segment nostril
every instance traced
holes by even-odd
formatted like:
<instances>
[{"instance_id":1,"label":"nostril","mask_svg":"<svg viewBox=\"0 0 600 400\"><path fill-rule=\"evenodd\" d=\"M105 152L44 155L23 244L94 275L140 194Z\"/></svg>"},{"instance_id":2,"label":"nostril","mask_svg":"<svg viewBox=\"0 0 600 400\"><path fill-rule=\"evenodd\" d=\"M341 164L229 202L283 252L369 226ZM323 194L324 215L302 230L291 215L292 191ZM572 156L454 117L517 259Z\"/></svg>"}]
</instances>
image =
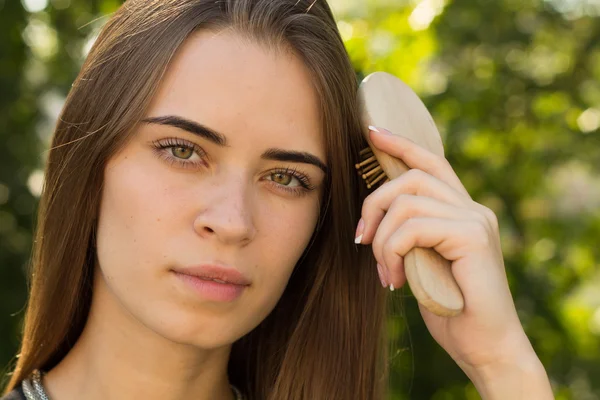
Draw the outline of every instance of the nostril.
<instances>
[{"instance_id":1,"label":"nostril","mask_svg":"<svg viewBox=\"0 0 600 400\"><path fill-rule=\"evenodd\" d=\"M214 233L214 230L209 227L205 227L204 229L210 233Z\"/></svg>"}]
</instances>

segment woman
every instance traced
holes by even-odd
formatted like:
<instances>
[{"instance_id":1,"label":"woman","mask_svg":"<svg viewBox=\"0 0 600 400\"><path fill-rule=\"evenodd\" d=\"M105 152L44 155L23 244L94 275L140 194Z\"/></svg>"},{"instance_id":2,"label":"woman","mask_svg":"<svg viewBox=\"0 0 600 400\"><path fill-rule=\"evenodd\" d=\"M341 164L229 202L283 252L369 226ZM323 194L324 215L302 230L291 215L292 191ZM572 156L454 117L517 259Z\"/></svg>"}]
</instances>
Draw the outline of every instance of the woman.
<instances>
[{"instance_id":1,"label":"woman","mask_svg":"<svg viewBox=\"0 0 600 400\"><path fill-rule=\"evenodd\" d=\"M96 399L384 399L386 391L385 291L378 285L400 287L405 283L401 258L414 246L433 247L450 261L467 303L463 314L447 320L420 309L432 335L470 377L484 399L552 399L546 374L522 329L506 282L495 217L489 209L473 202L448 163L403 138L372 132L372 142L383 150L402 159L414 170L376 189L368 197L352 166L364 144L357 108L357 82L330 9L323 0L129 0L109 20L94 45L66 101L53 138L40 205L33 264L32 284L20 355L6 391L7 398Z\"/></svg>"}]
</instances>

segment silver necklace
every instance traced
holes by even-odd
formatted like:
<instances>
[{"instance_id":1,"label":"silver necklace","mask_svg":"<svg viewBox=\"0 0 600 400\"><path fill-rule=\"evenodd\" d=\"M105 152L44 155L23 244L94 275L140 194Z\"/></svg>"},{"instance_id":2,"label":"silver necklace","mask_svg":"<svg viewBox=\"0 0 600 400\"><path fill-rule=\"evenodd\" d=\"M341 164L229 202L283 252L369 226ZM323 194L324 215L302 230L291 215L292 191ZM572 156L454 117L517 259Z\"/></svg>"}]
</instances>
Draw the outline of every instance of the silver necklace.
<instances>
[{"instance_id":1,"label":"silver necklace","mask_svg":"<svg viewBox=\"0 0 600 400\"><path fill-rule=\"evenodd\" d=\"M36 369L30 376L22 381L22 385L23 391L27 400L50 400L44 389L42 382L42 378L43 374L40 370ZM236 400L244 400L244 397L239 389L234 386L235 385L230 384L230 388L231 388L235 395Z\"/></svg>"},{"instance_id":2,"label":"silver necklace","mask_svg":"<svg viewBox=\"0 0 600 400\"><path fill-rule=\"evenodd\" d=\"M23 391L27 400L50 400L45 391L42 384L42 376L41 371L35 369L29 378L23 380L22 385Z\"/></svg>"}]
</instances>

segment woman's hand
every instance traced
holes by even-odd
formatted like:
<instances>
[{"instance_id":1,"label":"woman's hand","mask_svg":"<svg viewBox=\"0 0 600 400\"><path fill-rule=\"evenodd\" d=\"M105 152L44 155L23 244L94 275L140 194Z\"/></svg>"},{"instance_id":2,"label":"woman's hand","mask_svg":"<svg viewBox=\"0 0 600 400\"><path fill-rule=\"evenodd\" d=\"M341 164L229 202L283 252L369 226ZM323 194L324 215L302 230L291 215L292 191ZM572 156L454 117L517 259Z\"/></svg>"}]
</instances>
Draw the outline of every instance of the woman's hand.
<instances>
[{"instance_id":1,"label":"woman's hand","mask_svg":"<svg viewBox=\"0 0 600 400\"><path fill-rule=\"evenodd\" d=\"M419 304L420 312L432 336L470 377L475 380L485 371L493 371L496 366L507 366L532 365L539 361L520 323L508 285L501 248L497 218L490 209L473 201L447 160L403 137L389 134L383 129L377 128L381 133L371 131L370 136L373 145L392 156L401 159L411 170L379 187L365 199L362 209L362 220L357 228L357 239L363 244L371 243L383 286L401 287L406 281L402 258L414 247L432 248L452 263L452 272L463 294L465 305L462 313L454 317L442 317L435 315ZM489 383L480 382L481 387Z\"/></svg>"}]
</instances>

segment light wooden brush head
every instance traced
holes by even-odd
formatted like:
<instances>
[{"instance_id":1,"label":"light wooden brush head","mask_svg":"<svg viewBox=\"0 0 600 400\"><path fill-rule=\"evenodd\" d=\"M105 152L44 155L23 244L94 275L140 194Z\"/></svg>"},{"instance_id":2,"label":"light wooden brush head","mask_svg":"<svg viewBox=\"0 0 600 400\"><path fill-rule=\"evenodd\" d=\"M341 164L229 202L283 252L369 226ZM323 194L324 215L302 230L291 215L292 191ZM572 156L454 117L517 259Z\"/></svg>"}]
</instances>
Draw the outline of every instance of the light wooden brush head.
<instances>
[{"instance_id":1,"label":"light wooden brush head","mask_svg":"<svg viewBox=\"0 0 600 400\"><path fill-rule=\"evenodd\" d=\"M369 188L395 178L410 170L402 161L379 150L370 142L368 125L386 128L394 134L399 134L426 148L437 155L444 156L444 150L441 137L430 114L421 100L408 86L395 76L384 72L375 72L364 78L359 87L359 97L363 127L363 134L370 147L361 152L362 162L356 165ZM464 305L462 293L451 272L451 264L431 248L414 248L403 258L406 277L411 290L419 303L435 314L442 316L455 316L462 312Z\"/></svg>"}]
</instances>

